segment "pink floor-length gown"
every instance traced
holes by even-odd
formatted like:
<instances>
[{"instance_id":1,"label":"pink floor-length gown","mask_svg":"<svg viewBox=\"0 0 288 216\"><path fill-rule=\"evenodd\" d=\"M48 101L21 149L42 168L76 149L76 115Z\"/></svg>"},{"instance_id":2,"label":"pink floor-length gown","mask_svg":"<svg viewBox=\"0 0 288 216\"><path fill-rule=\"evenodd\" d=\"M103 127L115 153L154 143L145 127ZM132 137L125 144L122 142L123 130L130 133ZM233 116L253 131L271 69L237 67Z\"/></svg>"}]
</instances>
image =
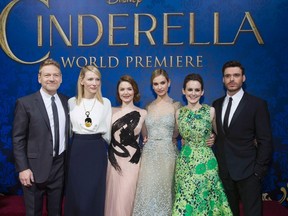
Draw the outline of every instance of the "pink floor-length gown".
<instances>
[{"instance_id":1,"label":"pink floor-length gown","mask_svg":"<svg viewBox=\"0 0 288 216\"><path fill-rule=\"evenodd\" d=\"M137 152L135 147L139 145L139 135L144 119L144 115L141 115L140 112L133 110L128 112L119 110L115 112L115 109L112 118L112 132L111 130L112 140L109 149L109 159L107 173L105 216L128 216L132 215L135 194L140 162L140 152ZM115 158L121 170L121 171L116 170L114 166L112 166L111 159L111 154ZM135 155L137 159L133 163L129 160ZM117 155L117 153L125 153L125 152L130 154L122 156ZM131 126L131 121L134 122L134 126ZM112 144L116 142L116 146Z\"/></svg>"}]
</instances>

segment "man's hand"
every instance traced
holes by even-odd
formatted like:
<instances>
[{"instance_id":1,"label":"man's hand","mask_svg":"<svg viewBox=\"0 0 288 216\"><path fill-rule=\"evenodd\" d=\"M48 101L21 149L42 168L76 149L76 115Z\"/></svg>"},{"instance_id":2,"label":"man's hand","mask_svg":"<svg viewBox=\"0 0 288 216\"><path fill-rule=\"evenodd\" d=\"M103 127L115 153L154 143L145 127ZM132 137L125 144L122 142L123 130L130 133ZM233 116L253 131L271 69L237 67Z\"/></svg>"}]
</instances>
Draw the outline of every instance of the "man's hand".
<instances>
[{"instance_id":1,"label":"man's hand","mask_svg":"<svg viewBox=\"0 0 288 216\"><path fill-rule=\"evenodd\" d=\"M32 186L32 184L34 181L34 177L32 171L30 169L26 169L26 170L19 172L19 179L22 185L26 187L28 187Z\"/></svg>"}]
</instances>

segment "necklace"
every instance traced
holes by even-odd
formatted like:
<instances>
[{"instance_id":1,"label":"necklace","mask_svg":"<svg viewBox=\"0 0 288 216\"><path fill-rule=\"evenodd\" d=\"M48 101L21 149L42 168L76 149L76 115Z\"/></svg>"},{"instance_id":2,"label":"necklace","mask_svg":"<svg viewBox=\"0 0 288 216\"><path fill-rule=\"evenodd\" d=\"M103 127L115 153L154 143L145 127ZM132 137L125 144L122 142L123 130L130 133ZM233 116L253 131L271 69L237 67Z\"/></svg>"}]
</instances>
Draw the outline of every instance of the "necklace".
<instances>
[{"instance_id":1,"label":"necklace","mask_svg":"<svg viewBox=\"0 0 288 216\"><path fill-rule=\"evenodd\" d=\"M96 100L96 98L95 98L92 106L90 110L88 110L90 111L86 110L85 104L83 99L83 105L85 112L86 117L85 120L85 126L87 127L91 127L92 123L92 119L89 117L90 113L92 110L95 104Z\"/></svg>"}]
</instances>

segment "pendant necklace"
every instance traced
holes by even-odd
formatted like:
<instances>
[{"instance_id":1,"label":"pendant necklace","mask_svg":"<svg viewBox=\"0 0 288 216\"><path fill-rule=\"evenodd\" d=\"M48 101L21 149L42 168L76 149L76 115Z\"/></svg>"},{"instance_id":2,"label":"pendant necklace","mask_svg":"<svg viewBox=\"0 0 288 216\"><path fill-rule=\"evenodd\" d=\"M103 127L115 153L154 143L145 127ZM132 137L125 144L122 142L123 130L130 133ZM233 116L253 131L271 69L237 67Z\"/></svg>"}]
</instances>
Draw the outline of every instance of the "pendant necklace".
<instances>
[{"instance_id":1,"label":"pendant necklace","mask_svg":"<svg viewBox=\"0 0 288 216\"><path fill-rule=\"evenodd\" d=\"M92 110L95 104L96 100L96 99L95 97L94 102L91 109L89 110L91 111L86 110L85 104L83 99L83 105L85 112L86 117L85 120L85 126L87 127L91 127L92 123L92 119L89 117L90 113Z\"/></svg>"}]
</instances>

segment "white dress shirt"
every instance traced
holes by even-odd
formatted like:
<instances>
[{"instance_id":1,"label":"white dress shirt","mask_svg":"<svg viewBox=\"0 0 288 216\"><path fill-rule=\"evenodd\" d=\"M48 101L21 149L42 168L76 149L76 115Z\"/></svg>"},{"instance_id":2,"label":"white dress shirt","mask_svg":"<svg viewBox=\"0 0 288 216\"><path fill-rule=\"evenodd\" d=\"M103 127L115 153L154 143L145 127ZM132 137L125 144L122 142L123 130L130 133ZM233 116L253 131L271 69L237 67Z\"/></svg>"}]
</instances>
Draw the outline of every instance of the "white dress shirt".
<instances>
[{"instance_id":1,"label":"white dress shirt","mask_svg":"<svg viewBox=\"0 0 288 216\"><path fill-rule=\"evenodd\" d=\"M58 112L59 126L59 156L65 149L65 127L66 121L65 112L61 101L58 95L56 94L52 96L54 96L55 97L55 101L57 108ZM47 94L41 87L40 92L45 105L49 120L52 134L53 140L53 150L54 148L55 144L54 142L55 138L54 127L54 123L52 107L51 102L51 95ZM53 151L53 155L55 155L55 152Z\"/></svg>"},{"instance_id":2,"label":"white dress shirt","mask_svg":"<svg viewBox=\"0 0 288 216\"><path fill-rule=\"evenodd\" d=\"M229 116L228 122L228 126L229 126L232 118L242 98L244 94L244 92L242 88L235 94L236 95L230 96L227 94L225 98L223 103L221 119L222 119L222 124L223 124L225 113L228 105L229 99L231 96L232 98L232 104Z\"/></svg>"}]
</instances>

